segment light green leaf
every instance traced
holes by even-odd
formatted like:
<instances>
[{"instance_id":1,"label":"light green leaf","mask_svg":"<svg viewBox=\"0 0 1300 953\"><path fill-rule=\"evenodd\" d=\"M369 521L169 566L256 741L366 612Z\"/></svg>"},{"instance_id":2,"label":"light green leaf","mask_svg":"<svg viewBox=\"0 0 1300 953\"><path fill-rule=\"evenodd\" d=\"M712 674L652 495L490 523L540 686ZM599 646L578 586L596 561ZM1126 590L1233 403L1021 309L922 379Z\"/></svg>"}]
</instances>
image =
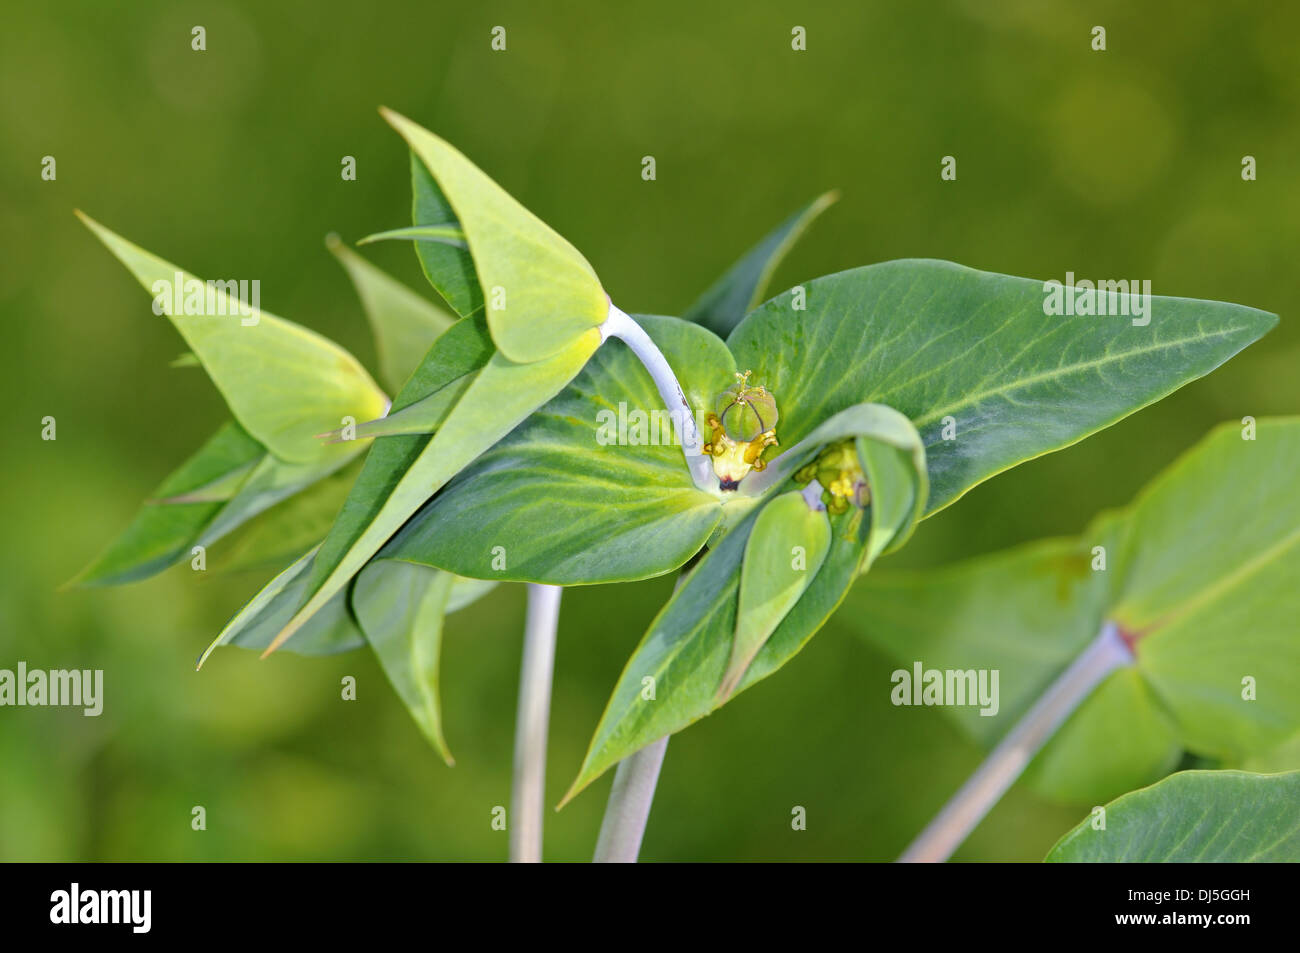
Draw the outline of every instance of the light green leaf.
<instances>
[{"instance_id":1,"label":"light green leaf","mask_svg":"<svg viewBox=\"0 0 1300 953\"><path fill-rule=\"evenodd\" d=\"M284 642L307 619L344 588L362 567L415 512L454 476L539 407L557 394L579 371L599 345L599 333L592 329L554 357L531 364L514 364L497 353L492 355L435 433L420 450L406 442L378 457L373 451L370 459L379 461L374 471L367 465L322 548L313 570L308 599L268 648L268 653ZM376 449L388 441L422 441L420 436L379 438ZM464 375L466 367L459 366L449 371L448 381ZM423 386L421 372L417 371L411 383Z\"/></svg>"},{"instance_id":2,"label":"light green leaf","mask_svg":"<svg viewBox=\"0 0 1300 953\"><path fill-rule=\"evenodd\" d=\"M1300 772L1268 775L1231 771L1188 771L1177 773L1150 787L1124 795L1106 806L1106 829L1094 831L1090 817L1064 836L1045 857L1047 862L1230 863L1255 862L1300 862Z\"/></svg>"},{"instance_id":3,"label":"light green leaf","mask_svg":"<svg viewBox=\"0 0 1300 953\"><path fill-rule=\"evenodd\" d=\"M450 381L428 395L384 417L356 425L354 429L354 439L411 434L431 434L437 429L474 380L476 373L469 373ZM322 436L341 440L342 428Z\"/></svg>"},{"instance_id":4,"label":"light green leaf","mask_svg":"<svg viewBox=\"0 0 1300 953\"><path fill-rule=\"evenodd\" d=\"M195 454L168 477L141 508L127 529L69 585L115 585L142 579L168 568L189 552L196 539L218 514L254 466L266 458L266 450L236 423L230 422L221 427ZM188 495L196 495L193 502L182 501ZM170 498L181 502L164 502Z\"/></svg>"},{"instance_id":5,"label":"light green leaf","mask_svg":"<svg viewBox=\"0 0 1300 953\"><path fill-rule=\"evenodd\" d=\"M830 546L830 524L825 511L812 509L799 491L791 491L772 500L759 512L748 538L740 574L738 613L730 659L717 694L718 704L728 699L760 649L804 593L824 561Z\"/></svg>"},{"instance_id":6,"label":"light green leaf","mask_svg":"<svg viewBox=\"0 0 1300 953\"><path fill-rule=\"evenodd\" d=\"M838 192L827 192L789 217L740 259L694 303L683 314L683 319L701 324L721 336L726 336L761 300L772 274L794 244L813 220L838 199Z\"/></svg>"},{"instance_id":7,"label":"light green leaf","mask_svg":"<svg viewBox=\"0 0 1300 953\"><path fill-rule=\"evenodd\" d=\"M559 356L607 319L609 302L592 267L576 249L521 205L448 143L397 113L383 109L383 115L406 140L437 181L464 229L487 306L488 323L495 343L505 358L521 364Z\"/></svg>"},{"instance_id":8,"label":"light green leaf","mask_svg":"<svg viewBox=\"0 0 1300 953\"><path fill-rule=\"evenodd\" d=\"M455 764L443 736L439 694L440 653L445 613L455 577L451 574L408 563L380 559L371 561L358 575L352 591L352 605L362 631L373 649L390 681L423 733L449 766Z\"/></svg>"},{"instance_id":9,"label":"light green leaf","mask_svg":"<svg viewBox=\"0 0 1300 953\"><path fill-rule=\"evenodd\" d=\"M437 337L454 323L455 318L388 275L345 246L334 234L326 238L326 245L347 271L360 298L375 339L382 380L394 392L400 389Z\"/></svg>"},{"instance_id":10,"label":"light green leaf","mask_svg":"<svg viewBox=\"0 0 1300 953\"><path fill-rule=\"evenodd\" d=\"M208 286L215 313L182 313L169 290L179 281L183 291L204 284L177 267L142 250L79 212L81 219L155 297L202 364L242 427L276 456L289 463L315 463L346 455L352 451L321 443L315 435L340 425L345 416L367 421L383 413L387 398L353 356L336 344L310 330L255 308L245 317L238 302L219 287ZM207 303L194 301L206 312Z\"/></svg>"},{"instance_id":11,"label":"light green leaf","mask_svg":"<svg viewBox=\"0 0 1300 953\"><path fill-rule=\"evenodd\" d=\"M656 387L637 359L621 341L610 340L601 347L567 388L472 464L412 519L384 550L384 555L446 569L463 575L566 585L626 581L673 571L701 548L723 518L719 496L695 488ZM706 330L674 318L639 317L640 322L673 367L697 418L712 408L716 393L734 380L734 366L723 342Z\"/></svg>"},{"instance_id":12,"label":"light green leaf","mask_svg":"<svg viewBox=\"0 0 1300 953\"><path fill-rule=\"evenodd\" d=\"M1111 675L1046 746L1027 771L1025 781L1053 798L1094 802L1152 780L1172 767L1182 749L1232 762L1267 753L1300 732L1300 645L1293 622L1300 614L1300 500L1294 491L1294 474L1300 466L1300 417L1257 421L1255 440L1246 441L1238 424L1221 426L1149 485L1125 512L1103 515L1076 540L1049 541L932 572L874 573L855 586L842 620L900 661L941 669L999 669L1002 705L996 717L981 717L972 709L947 707L942 710L985 747L991 747L1109 620L1116 621L1135 647L1134 669ZM1106 570L1095 570L1101 552L1104 548Z\"/></svg>"},{"instance_id":13,"label":"light green leaf","mask_svg":"<svg viewBox=\"0 0 1300 953\"><path fill-rule=\"evenodd\" d=\"M1259 419L1254 440L1243 440L1240 424L1224 424L1150 484L1135 501L1130 519L1121 588L1108 614L1136 639L1139 666L1153 690L1177 721L1183 743L1198 754L1234 759L1269 750L1300 730L1300 643L1295 624L1300 615L1300 501L1295 474L1300 473L1300 418ZM1247 701L1247 678L1256 691Z\"/></svg>"},{"instance_id":14,"label":"light green leaf","mask_svg":"<svg viewBox=\"0 0 1300 953\"><path fill-rule=\"evenodd\" d=\"M782 445L790 446L836 412L862 402L884 403L909 417L924 437L930 478L929 514L947 506L976 484L1025 460L1068 446L1207 373L1273 327L1275 316L1233 304L1153 296L1147 326L1133 326L1131 316L1051 316L1044 313L1044 282L987 273L940 261L904 260L857 268L803 284L806 310L795 310L796 296L788 291L758 307L727 339L739 369L751 369L780 402ZM1120 296L1093 293L1116 312ZM951 419L954 439L944 439L945 422Z\"/></svg>"}]
</instances>

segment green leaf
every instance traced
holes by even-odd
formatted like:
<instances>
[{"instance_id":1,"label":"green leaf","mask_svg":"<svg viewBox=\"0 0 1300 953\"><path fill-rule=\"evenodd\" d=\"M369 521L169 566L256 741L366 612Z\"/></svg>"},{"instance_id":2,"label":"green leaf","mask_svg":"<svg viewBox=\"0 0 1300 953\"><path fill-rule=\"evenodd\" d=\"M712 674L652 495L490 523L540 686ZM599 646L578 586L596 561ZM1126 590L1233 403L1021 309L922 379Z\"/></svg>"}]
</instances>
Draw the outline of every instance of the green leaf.
<instances>
[{"instance_id":1,"label":"green leaf","mask_svg":"<svg viewBox=\"0 0 1300 953\"><path fill-rule=\"evenodd\" d=\"M694 303L683 314L683 319L701 324L721 336L727 335L761 300L772 274L793 245L815 218L838 199L838 192L827 192L789 217L745 254Z\"/></svg>"},{"instance_id":2,"label":"green leaf","mask_svg":"<svg viewBox=\"0 0 1300 953\"><path fill-rule=\"evenodd\" d=\"M795 294L787 291L752 312L727 339L739 368L748 369L775 395L781 408L781 444L789 446L836 412L863 402L885 404L907 415L924 437L930 478L929 514L947 506L979 482L1026 460L1077 442L1215 368L1275 325L1274 315L1232 304L1153 296L1148 326L1133 326L1129 316L1046 316L1044 282L987 273L940 261L904 260L857 268L803 284L807 311L794 310ZM951 418L955 439L944 439L945 420ZM1120 296L1091 296L1115 306Z\"/></svg>"},{"instance_id":3,"label":"green leaf","mask_svg":"<svg viewBox=\"0 0 1300 953\"><path fill-rule=\"evenodd\" d=\"M482 310L484 302L478 275L461 227L450 204L425 165L415 153L410 153L413 198L412 207L413 228L432 230L424 238L432 238L435 230L451 240L453 231L459 235L459 241L431 241L416 239L414 247L424 273L438 294L462 317L468 317Z\"/></svg>"},{"instance_id":4,"label":"green leaf","mask_svg":"<svg viewBox=\"0 0 1300 953\"><path fill-rule=\"evenodd\" d=\"M626 581L673 571L702 547L722 519L719 495L702 492L693 484L655 384L630 350L618 340L603 345L564 391L475 461L423 509L386 547L383 555L442 568L462 575L565 585ZM674 318L639 317L640 322L674 368L697 418L711 408L716 392L734 380L734 363L722 342L706 330Z\"/></svg>"},{"instance_id":5,"label":"green leaf","mask_svg":"<svg viewBox=\"0 0 1300 953\"><path fill-rule=\"evenodd\" d=\"M189 306L188 290L203 283L173 265L146 252L79 212L81 219L155 297L155 307L161 306L201 362L243 429L277 456L288 463L315 463L350 454L351 450L323 444L315 435L339 425L345 416L367 421L383 413L387 398L353 356L331 341L307 329L257 309L242 317L238 302L219 287L208 286L217 313L181 313L169 290L179 281L186 296L182 304ZM193 302L206 311L206 302Z\"/></svg>"},{"instance_id":6,"label":"green leaf","mask_svg":"<svg viewBox=\"0 0 1300 953\"><path fill-rule=\"evenodd\" d=\"M1241 425L1224 424L1149 485L1137 499L1130 517L1122 585L1108 614L1135 638L1139 665L1150 686L1176 719L1184 746L1200 754L1235 759L1266 751L1300 731L1300 640L1296 636L1296 619L1300 617L1300 493L1296 492L1296 473L1300 471L1300 418L1259 419L1253 440L1243 440ZM1257 688L1254 698L1246 700L1246 678Z\"/></svg>"},{"instance_id":7,"label":"green leaf","mask_svg":"<svg viewBox=\"0 0 1300 953\"><path fill-rule=\"evenodd\" d=\"M236 423L227 422L189 459L163 481L139 511L127 529L69 585L114 585L143 579L169 567L188 553L203 530L217 515L254 466L266 458L266 450ZM161 502L170 498L181 500L188 495L194 498L193 502Z\"/></svg>"},{"instance_id":8,"label":"green leaf","mask_svg":"<svg viewBox=\"0 0 1300 953\"><path fill-rule=\"evenodd\" d=\"M241 527L209 554L209 571L276 570L295 560L320 543L330 528L360 470L359 460L279 503Z\"/></svg>"},{"instance_id":9,"label":"green leaf","mask_svg":"<svg viewBox=\"0 0 1300 953\"><path fill-rule=\"evenodd\" d=\"M431 439L416 436L379 438L340 516L320 549L304 604L268 648L268 653L284 642L307 619L346 586L358 571L428 499L465 467L570 382L600 344L599 333L592 329L554 357L531 364L514 364L496 352L485 363ZM443 384L462 376L482 357L475 352L466 363L453 362L442 369ZM423 396L429 382L420 369L411 379L412 397Z\"/></svg>"},{"instance_id":10,"label":"green leaf","mask_svg":"<svg viewBox=\"0 0 1300 953\"><path fill-rule=\"evenodd\" d=\"M403 240L435 242L468 250L468 245L463 231L457 223L446 225L416 225L398 228L372 234L357 241L358 246L386 240ZM427 169L423 174L428 177Z\"/></svg>"},{"instance_id":11,"label":"green leaf","mask_svg":"<svg viewBox=\"0 0 1300 953\"><path fill-rule=\"evenodd\" d=\"M1177 773L1150 787L1124 795L1106 806L1106 829L1094 830L1089 817L1058 841L1045 858L1047 862L1231 863L1300 861L1300 772L1266 775L1232 771L1188 771Z\"/></svg>"},{"instance_id":12,"label":"green leaf","mask_svg":"<svg viewBox=\"0 0 1300 953\"><path fill-rule=\"evenodd\" d=\"M215 649L221 646L230 645L251 649L265 649L288 620L306 593L312 565L319 551L317 546L298 559L272 579L227 624L199 658L196 668L201 668ZM346 591L340 591L301 626L290 650L303 655L332 654L353 649L365 644L364 636L349 612Z\"/></svg>"},{"instance_id":13,"label":"green leaf","mask_svg":"<svg viewBox=\"0 0 1300 953\"><path fill-rule=\"evenodd\" d=\"M709 713L718 705L718 690L732 654L742 567L749 538L763 509L751 509L722 536L684 579L652 624L623 671L595 733L581 769L563 804L615 763L661 737L676 732ZM748 667L734 692L741 692L786 664L823 625L844 597L857 574L875 558L875 551L907 531L891 523L883 533L873 533L863 523L876 519L894 519L899 512L917 512L913 500L924 497L925 459L919 435L902 416L886 408L848 408L811 439L863 436L893 449L897 440L913 468L911 481L901 484L890 476L871 488L872 506L865 511L852 507L844 514L830 517L831 541L825 558L800 599L789 609ZM867 472L887 472L878 467L882 457L872 454L861 462ZM655 699L647 700L642 695L646 676L655 679ZM805 445L808 456L816 452L816 443Z\"/></svg>"},{"instance_id":14,"label":"green leaf","mask_svg":"<svg viewBox=\"0 0 1300 953\"><path fill-rule=\"evenodd\" d=\"M494 341L505 359L524 364L560 356L607 318L609 301L588 261L569 243L532 214L448 143L397 113L383 109L383 115L405 139L437 181L466 234L487 307L488 322Z\"/></svg>"},{"instance_id":15,"label":"green leaf","mask_svg":"<svg viewBox=\"0 0 1300 953\"><path fill-rule=\"evenodd\" d=\"M277 504L326 478L351 461L362 450L362 445L354 443L347 447L348 455L339 454L320 463L302 464L287 463L270 454L265 454L241 484L237 493L225 503L196 540L196 545L209 547L227 535Z\"/></svg>"},{"instance_id":16,"label":"green leaf","mask_svg":"<svg viewBox=\"0 0 1300 953\"><path fill-rule=\"evenodd\" d=\"M375 339L382 379L391 390L397 391L415 369L436 338L456 320L442 309L389 276L346 247L334 234L326 238L327 247L347 271L360 298Z\"/></svg>"},{"instance_id":17,"label":"green leaf","mask_svg":"<svg viewBox=\"0 0 1300 953\"><path fill-rule=\"evenodd\" d=\"M740 575L738 612L730 659L717 694L719 704L728 699L760 649L804 593L824 561L830 545L830 524L825 511L812 509L799 491L791 491L769 502L758 515L747 540Z\"/></svg>"},{"instance_id":18,"label":"green leaf","mask_svg":"<svg viewBox=\"0 0 1300 953\"><path fill-rule=\"evenodd\" d=\"M455 577L451 574L408 563L380 559L371 561L358 575L352 591L352 605L361 628L393 686L423 733L449 766L455 764L443 736L439 694L440 655L444 618Z\"/></svg>"},{"instance_id":19,"label":"green leaf","mask_svg":"<svg viewBox=\"0 0 1300 953\"><path fill-rule=\"evenodd\" d=\"M1061 728L1026 771L1025 782L1055 799L1094 803L1153 780L1174 766L1182 749L1234 762L1267 753L1300 731L1300 647L1293 630L1300 609L1300 501L1294 491L1294 474L1300 466L1300 417L1257 421L1254 440L1244 440L1238 424L1221 426L1151 483L1126 511L1101 516L1076 540L1052 540L931 572L876 572L856 585L842 619L901 663L922 660L928 669L999 669L1002 701L996 717L980 717L973 708L946 707L942 710L976 741L990 748L1109 620L1116 621L1135 647L1135 666L1111 675ZM1094 570L1100 550L1105 550L1106 570Z\"/></svg>"}]
</instances>

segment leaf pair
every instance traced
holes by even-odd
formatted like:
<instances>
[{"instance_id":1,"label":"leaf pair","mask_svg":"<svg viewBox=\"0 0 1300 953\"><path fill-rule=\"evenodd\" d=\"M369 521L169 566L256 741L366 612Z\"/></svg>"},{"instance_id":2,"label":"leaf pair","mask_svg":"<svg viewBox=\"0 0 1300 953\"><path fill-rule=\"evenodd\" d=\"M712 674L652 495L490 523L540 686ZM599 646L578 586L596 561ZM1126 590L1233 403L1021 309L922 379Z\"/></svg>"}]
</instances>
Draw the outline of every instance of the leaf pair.
<instances>
[{"instance_id":1,"label":"leaf pair","mask_svg":"<svg viewBox=\"0 0 1300 953\"><path fill-rule=\"evenodd\" d=\"M1135 663L1111 675L1060 729L1027 770L1026 782L1056 799L1096 802L1148 782L1172 769L1184 749L1235 764L1266 753L1300 732L1300 649L1293 622L1300 613L1300 501L1294 491L1294 474L1300 466L1300 417L1221 426L1154 480L1125 511L1101 515L1077 540L1049 540L932 572L875 573L855 586L843 620L896 659L940 669L992 668L1000 670L1001 702L998 717L979 717L972 709L944 708L966 733L985 746L993 744L1109 619L1115 621L1134 644Z\"/></svg>"}]
</instances>

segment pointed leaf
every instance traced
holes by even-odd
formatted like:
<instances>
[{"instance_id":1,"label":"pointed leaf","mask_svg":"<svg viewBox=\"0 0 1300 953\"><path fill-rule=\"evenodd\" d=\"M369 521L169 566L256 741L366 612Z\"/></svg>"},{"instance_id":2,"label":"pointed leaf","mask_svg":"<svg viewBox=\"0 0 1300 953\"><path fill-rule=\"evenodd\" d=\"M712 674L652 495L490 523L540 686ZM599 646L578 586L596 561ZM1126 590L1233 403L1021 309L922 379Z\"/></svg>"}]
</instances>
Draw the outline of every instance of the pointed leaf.
<instances>
[{"instance_id":1,"label":"pointed leaf","mask_svg":"<svg viewBox=\"0 0 1300 953\"><path fill-rule=\"evenodd\" d=\"M406 141L436 179L465 232L484 297L491 335L504 358L525 364L557 356L607 319L609 302L591 266L577 250L515 200L448 143L400 115L384 109L383 114Z\"/></svg>"},{"instance_id":2,"label":"pointed leaf","mask_svg":"<svg viewBox=\"0 0 1300 953\"><path fill-rule=\"evenodd\" d=\"M266 450L236 423L228 422L160 485L139 511L128 528L90 565L70 584L91 585L114 585L142 579L168 568L188 553L198 536L221 510L235 487L244 482L251 468L266 457ZM161 502L171 498L181 499L190 494L199 494L194 502Z\"/></svg>"},{"instance_id":3,"label":"pointed leaf","mask_svg":"<svg viewBox=\"0 0 1300 953\"><path fill-rule=\"evenodd\" d=\"M267 583L227 624L200 657L196 667L200 669L216 648L229 645L250 649L264 649L281 629L303 597L310 577L310 570L318 551L318 546L302 556ZM340 591L316 614L302 625L291 649L295 653L307 655L332 654L353 649L365 644L365 639L349 612L346 592Z\"/></svg>"},{"instance_id":4,"label":"pointed leaf","mask_svg":"<svg viewBox=\"0 0 1300 953\"><path fill-rule=\"evenodd\" d=\"M815 218L838 199L838 192L827 192L789 217L751 249L681 315L686 320L698 323L721 336L729 334L745 315L760 303L772 274L793 245Z\"/></svg>"},{"instance_id":5,"label":"pointed leaf","mask_svg":"<svg viewBox=\"0 0 1300 953\"><path fill-rule=\"evenodd\" d=\"M864 401L887 405L908 416L925 438L930 480L929 514L947 506L976 484L1023 461L1075 443L1217 367L1277 323L1274 315L1230 303L1151 297L1146 326L1133 326L1131 316L1118 314L1121 295L1078 292L1095 306L1104 300L1111 316L1045 315L1044 282L982 272L945 262L905 259L851 270L809 281L803 288L807 310L793 309L798 300L790 291L761 305L727 339L739 368L751 370L780 401L783 446L798 440L835 412ZM953 439L944 439L945 423L951 420Z\"/></svg>"},{"instance_id":6,"label":"pointed leaf","mask_svg":"<svg viewBox=\"0 0 1300 953\"><path fill-rule=\"evenodd\" d=\"M747 542L740 574L738 612L730 659L719 688L717 701L721 703L730 696L760 649L804 593L820 568L830 546L830 524L825 511L811 509L800 491L791 491L772 500L758 514Z\"/></svg>"},{"instance_id":7,"label":"pointed leaf","mask_svg":"<svg viewBox=\"0 0 1300 953\"><path fill-rule=\"evenodd\" d=\"M326 245L347 271L360 298L375 338L382 378L386 386L395 392L400 389L437 337L456 320L442 309L389 276L344 245L337 236L331 235L326 240Z\"/></svg>"},{"instance_id":8,"label":"pointed leaf","mask_svg":"<svg viewBox=\"0 0 1300 953\"><path fill-rule=\"evenodd\" d=\"M439 694L440 654L444 617L455 577L451 574L408 563L389 560L373 560L358 574L352 593L352 604L358 622L390 681L423 733L450 767L454 762L443 735Z\"/></svg>"},{"instance_id":9,"label":"pointed leaf","mask_svg":"<svg viewBox=\"0 0 1300 953\"><path fill-rule=\"evenodd\" d=\"M237 300L218 287L208 286L215 314L181 314L170 290L178 281L184 290L203 283L173 265L137 247L84 215L80 218L152 294L203 365L239 423L272 453L290 463L312 463L338 456L342 451L317 440L315 434L340 425L344 416L366 421L382 414L387 398L348 351L312 331L256 308L243 317Z\"/></svg>"},{"instance_id":10,"label":"pointed leaf","mask_svg":"<svg viewBox=\"0 0 1300 953\"><path fill-rule=\"evenodd\" d=\"M463 231L457 223L447 225L416 225L387 230L369 235L357 241L358 246L386 240L402 240L435 242L460 248L469 249ZM428 175L427 170L423 174Z\"/></svg>"}]
</instances>

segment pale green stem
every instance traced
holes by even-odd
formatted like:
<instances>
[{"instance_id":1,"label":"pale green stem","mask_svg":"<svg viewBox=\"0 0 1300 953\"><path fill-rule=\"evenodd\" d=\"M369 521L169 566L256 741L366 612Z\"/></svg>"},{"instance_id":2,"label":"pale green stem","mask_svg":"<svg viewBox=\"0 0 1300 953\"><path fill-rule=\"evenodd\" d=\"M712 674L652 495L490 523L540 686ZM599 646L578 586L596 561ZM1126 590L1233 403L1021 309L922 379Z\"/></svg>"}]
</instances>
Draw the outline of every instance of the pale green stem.
<instances>
[{"instance_id":1,"label":"pale green stem","mask_svg":"<svg viewBox=\"0 0 1300 953\"><path fill-rule=\"evenodd\" d=\"M961 788L899 858L899 862L941 862L947 860L1017 779L1033 757L1060 726L1110 673L1133 662L1133 654L1114 623L1107 622L1099 635L1047 690L1011 730Z\"/></svg>"},{"instance_id":2,"label":"pale green stem","mask_svg":"<svg viewBox=\"0 0 1300 953\"><path fill-rule=\"evenodd\" d=\"M603 818L593 863L635 863L638 857L669 737L665 736L625 759L618 764L606 811Z\"/></svg>"},{"instance_id":3,"label":"pale green stem","mask_svg":"<svg viewBox=\"0 0 1300 953\"><path fill-rule=\"evenodd\" d=\"M600 327L602 338L616 337L629 347L650 375L670 416L675 422L688 468L696 485L701 489L716 491L717 481L712 468L711 458L703 453L703 442L694 418L693 410L672 368L658 347L638 323L611 302L607 319Z\"/></svg>"},{"instance_id":4,"label":"pale green stem","mask_svg":"<svg viewBox=\"0 0 1300 953\"><path fill-rule=\"evenodd\" d=\"M512 862L540 862L542 858L546 749L557 628L562 589L553 585L528 584L527 610L516 726L511 807L509 822L509 857Z\"/></svg>"}]
</instances>

